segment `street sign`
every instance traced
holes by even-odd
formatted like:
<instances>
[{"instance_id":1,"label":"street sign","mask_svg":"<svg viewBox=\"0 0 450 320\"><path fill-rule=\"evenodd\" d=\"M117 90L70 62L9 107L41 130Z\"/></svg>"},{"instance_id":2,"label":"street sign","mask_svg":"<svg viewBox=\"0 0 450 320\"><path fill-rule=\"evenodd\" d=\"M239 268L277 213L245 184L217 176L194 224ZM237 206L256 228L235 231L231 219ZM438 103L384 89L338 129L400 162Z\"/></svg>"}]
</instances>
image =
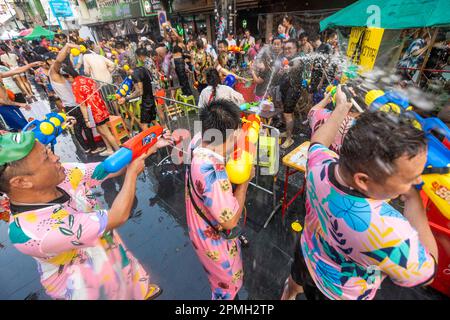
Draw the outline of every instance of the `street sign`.
<instances>
[{"instance_id":1,"label":"street sign","mask_svg":"<svg viewBox=\"0 0 450 320\"><path fill-rule=\"evenodd\" d=\"M157 14L157 11L160 11L162 8L160 1L161 0L141 0L142 10L144 16L152 16Z\"/></svg>"},{"instance_id":2,"label":"street sign","mask_svg":"<svg viewBox=\"0 0 450 320\"><path fill-rule=\"evenodd\" d=\"M52 0L48 2L50 3L49 4L53 14L56 18L63 18L72 17L73 15L69 0Z\"/></svg>"}]
</instances>

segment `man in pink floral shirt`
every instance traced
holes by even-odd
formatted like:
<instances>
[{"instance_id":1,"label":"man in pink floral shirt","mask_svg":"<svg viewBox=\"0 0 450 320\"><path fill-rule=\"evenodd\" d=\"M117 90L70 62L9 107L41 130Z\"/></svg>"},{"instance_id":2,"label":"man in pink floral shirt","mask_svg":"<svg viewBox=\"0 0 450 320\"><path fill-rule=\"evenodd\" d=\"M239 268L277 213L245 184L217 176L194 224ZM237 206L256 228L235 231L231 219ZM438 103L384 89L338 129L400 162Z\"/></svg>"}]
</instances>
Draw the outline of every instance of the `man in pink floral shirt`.
<instances>
[{"instance_id":1,"label":"man in pink floral shirt","mask_svg":"<svg viewBox=\"0 0 450 320\"><path fill-rule=\"evenodd\" d=\"M162 139L145 154L135 160L125 169L106 178L117 176L126 172L123 187L109 210L100 208L91 189L103 182L92 179L92 174L97 164L85 164L79 163L61 164L58 157L43 145L35 140L34 133L30 131L22 133L0 135L0 191L8 195L11 205L11 215L9 221L9 238L18 250L33 257L37 263L41 281L48 295L55 299L153 299L161 293L161 289L156 285L150 283L149 275L127 249L115 229L126 222L130 214L135 194L137 176L144 170L144 159L166 144L166 140Z\"/></svg>"}]
</instances>

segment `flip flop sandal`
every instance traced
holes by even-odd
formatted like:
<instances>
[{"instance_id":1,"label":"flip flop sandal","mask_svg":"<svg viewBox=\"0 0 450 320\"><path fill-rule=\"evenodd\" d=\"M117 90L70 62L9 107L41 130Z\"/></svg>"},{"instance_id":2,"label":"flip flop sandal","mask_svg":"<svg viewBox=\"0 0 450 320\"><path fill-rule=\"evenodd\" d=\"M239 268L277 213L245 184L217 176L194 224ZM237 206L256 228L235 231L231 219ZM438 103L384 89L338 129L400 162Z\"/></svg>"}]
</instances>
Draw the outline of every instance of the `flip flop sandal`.
<instances>
[{"instance_id":1,"label":"flip flop sandal","mask_svg":"<svg viewBox=\"0 0 450 320\"><path fill-rule=\"evenodd\" d=\"M148 293L144 299L145 300L153 300L160 296L163 292L163 289L156 285L150 285L149 293Z\"/></svg>"}]
</instances>

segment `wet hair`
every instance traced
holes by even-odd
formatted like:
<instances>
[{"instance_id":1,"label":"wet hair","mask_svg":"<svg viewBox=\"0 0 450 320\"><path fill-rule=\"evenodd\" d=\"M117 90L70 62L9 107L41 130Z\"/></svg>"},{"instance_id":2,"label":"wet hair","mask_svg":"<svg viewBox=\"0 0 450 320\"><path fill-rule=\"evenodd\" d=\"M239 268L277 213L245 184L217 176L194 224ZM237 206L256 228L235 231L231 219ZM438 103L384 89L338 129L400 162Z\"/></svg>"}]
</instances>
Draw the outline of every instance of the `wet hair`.
<instances>
[{"instance_id":1,"label":"wet hair","mask_svg":"<svg viewBox=\"0 0 450 320\"><path fill-rule=\"evenodd\" d=\"M281 37L277 36L275 37L273 37L272 41L272 45L276 40L280 40L282 43L283 39Z\"/></svg>"},{"instance_id":2,"label":"wet hair","mask_svg":"<svg viewBox=\"0 0 450 320\"><path fill-rule=\"evenodd\" d=\"M10 190L10 180L16 176L29 174L29 173L25 166L25 162L27 157L0 166L0 192L7 194Z\"/></svg>"},{"instance_id":3,"label":"wet hair","mask_svg":"<svg viewBox=\"0 0 450 320\"><path fill-rule=\"evenodd\" d=\"M221 82L221 80L218 71L214 68L208 68L205 73L206 75L206 81L208 85L212 86L212 94L209 101L211 101L215 98L216 94L217 87Z\"/></svg>"},{"instance_id":4,"label":"wet hair","mask_svg":"<svg viewBox=\"0 0 450 320\"><path fill-rule=\"evenodd\" d=\"M293 39L289 39L286 43L286 44L289 43L293 44L296 49L298 50L298 45L297 41Z\"/></svg>"},{"instance_id":5,"label":"wet hair","mask_svg":"<svg viewBox=\"0 0 450 320\"><path fill-rule=\"evenodd\" d=\"M228 41L224 40L220 40L219 42L218 40L218 45L222 43L222 45L223 43L225 47L228 47Z\"/></svg>"},{"instance_id":6,"label":"wet hair","mask_svg":"<svg viewBox=\"0 0 450 320\"><path fill-rule=\"evenodd\" d=\"M293 17L288 15L284 16L283 19L285 19L288 23L292 25L293 21Z\"/></svg>"},{"instance_id":7,"label":"wet hair","mask_svg":"<svg viewBox=\"0 0 450 320\"><path fill-rule=\"evenodd\" d=\"M125 49L125 44L123 43L125 42L119 41L117 42L116 43L116 49Z\"/></svg>"},{"instance_id":8,"label":"wet hair","mask_svg":"<svg viewBox=\"0 0 450 320\"><path fill-rule=\"evenodd\" d=\"M222 134L223 141L218 141L214 139L211 141L204 141L210 144L214 145L218 145L223 144L226 140L230 131L231 130L235 130L239 128L241 123L240 116L240 110L238 106L234 103L228 100L219 99L209 103L203 108L200 111L199 117L202 122L202 137L204 138L205 133L207 130L214 129L219 130Z\"/></svg>"},{"instance_id":9,"label":"wet hair","mask_svg":"<svg viewBox=\"0 0 450 320\"><path fill-rule=\"evenodd\" d=\"M304 32L300 34L298 38L300 40L304 38L309 38L308 34L305 32Z\"/></svg>"},{"instance_id":10,"label":"wet hair","mask_svg":"<svg viewBox=\"0 0 450 320\"><path fill-rule=\"evenodd\" d=\"M69 75L74 78L80 75L79 74L72 66L73 65L66 64L62 66L61 69L62 72Z\"/></svg>"},{"instance_id":11,"label":"wet hair","mask_svg":"<svg viewBox=\"0 0 450 320\"><path fill-rule=\"evenodd\" d=\"M204 49L205 46L203 40L200 38L199 37L196 41L196 47L199 49Z\"/></svg>"},{"instance_id":12,"label":"wet hair","mask_svg":"<svg viewBox=\"0 0 450 320\"><path fill-rule=\"evenodd\" d=\"M333 38L335 36L337 36L337 32L335 31L333 31L329 34L328 35L327 39L329 40Z\"/></svg>"},{"instance_id":13,"label":"wet hair","mask_svg":"<svg viewBox=\"0 0 450 320\"><path fill-rule=\"evenodd\" d=\"M138 48L135 52L135 56L139 57L144 56L148 56L148 51L144 48Z\"/></svg>"},{"instance_id":14,"label":"wet hair","mask_svg":"<svg viewBox=\"0 0 450 320\"><path fill-rule=\"evenodd\" d=\"M321 38L319 34L315 34L311 36L310 39L313 43L314 42L318 40L321 40Z\"/></svg>"},{"instance_id":15,"label":"wet hair","mask_svg":"<svg viewBox=\"0 0 450 320\"><path fill-rule=\"evenodd\" d=\"M348 174L352 176L356 173L363 172L377 182L381 182L394 173L396 169L395 160L405 155L410 159L426 149L426 139L423 131L417 129L413 126L410 118L402 117L384 112L364 112L357 120L355 125L351 127L345 137L340 152L339 164Z\"/></svg>"}]
</instances>

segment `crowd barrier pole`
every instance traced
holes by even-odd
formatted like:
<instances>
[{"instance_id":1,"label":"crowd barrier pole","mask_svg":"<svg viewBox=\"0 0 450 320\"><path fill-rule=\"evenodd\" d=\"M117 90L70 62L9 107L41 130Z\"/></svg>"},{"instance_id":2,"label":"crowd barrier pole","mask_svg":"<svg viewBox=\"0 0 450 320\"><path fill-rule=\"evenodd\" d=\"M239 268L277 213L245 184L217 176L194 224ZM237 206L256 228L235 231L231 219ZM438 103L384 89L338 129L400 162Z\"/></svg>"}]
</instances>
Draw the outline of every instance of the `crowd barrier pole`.
<instances>
[{"instance_id":1,"label":"crowd barrier pole","mask_svg":"<svg viewBox=\"0 0 450 320\"><path fill-rule=\"evenodd\" d=\"M259 178L261 169L259 165L260 151L260 146L258 138L257 148L255 182L250 182L249 184L258 189L272 196L273 198L273 209L269 215L268 219L264 222L263 228L266 228L268 224L271 220L275 214L281 207L281 201L277 200L276 191L276 184L278 175L279 167L273 175L272 190L267 189L259 184ZM159 97L165 101L166 101L187 106L193 108L200 109L200 107L188 103L180 102L180 101L165 97ZM277 141L280 133L278 129L272 126L262 123L262 128L264 128L266 133L268 128L273 134L274 132L276 141ZM188 116L189 112L185 112L188 122L189 132L191 132L191 127L189 115ZM164 162L171 155L167 155L160 163ZM169 117L166 117L166 121L169 122L170 121ZM279 154L277 151L277 156L279 159ZM168 126L171 131L173 129L169 126Z\"/></svg>"}]
</instances>

